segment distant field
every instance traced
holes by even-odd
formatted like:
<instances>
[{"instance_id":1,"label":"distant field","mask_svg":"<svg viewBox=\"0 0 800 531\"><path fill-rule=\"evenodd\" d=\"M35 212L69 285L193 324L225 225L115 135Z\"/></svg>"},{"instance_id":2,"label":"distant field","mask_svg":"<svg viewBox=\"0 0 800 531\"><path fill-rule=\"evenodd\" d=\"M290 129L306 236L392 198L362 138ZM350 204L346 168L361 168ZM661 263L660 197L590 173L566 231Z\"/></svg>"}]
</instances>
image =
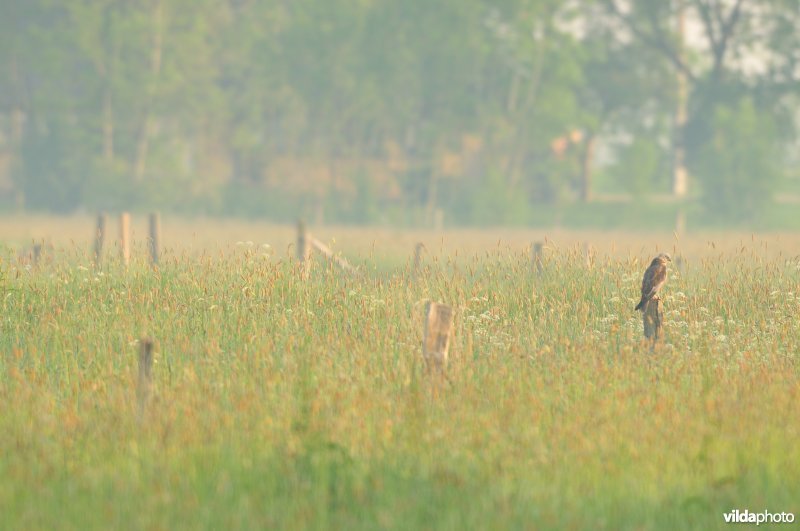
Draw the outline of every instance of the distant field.
<instances>
[{"instance_id":1,"label":"distant field","mask_svg":"<svg viewBox=\"0 0 800 531\"><path fill-rule=\"evenodd\" d=\"M361 267L363 275L351 278L317 260L306 277L291 259L294 228L236 222L163 220L164 260L156 271L145 264L144 219L134 220L138 256L127 270L109 256L101 270L88 261L94 219L0 218L2 319L0 342L0 529L225 529L229 528L444 529L723 529L723 514L733 510L800 512L800 235L699 234L678 238L670 234L484 230L437 233L327 227L310 230ZM641 319L633 311L645 261L660 249L688 257L683 273L675 271L664 292L665 340L653 350L641 340ZM456 317L447 383L430 380L421 361L422 307L428 298L453 305ZM153 397L142 415L137 410L136 377L138 339L148 336L155 340ZM18 260L17 251L40 238L52 238L56 252L37 266ZM532 274L528 246L547 240L543 274ZM420 271L413 271L409 259L418 240L427 246ZM582 258L583 241L597 250L591 265Z\"/></svg>"},{"instance_id":2,"label":"distant field","mask_svg":"<svg viewBox=\"0 0 800 531\"><path fill-rule=\"evenodd\" d=\"M427 230L399 230L388 228L309 225L310 231L334 249L354 259L360 259L396 262L410 259L418 242L425 243L428 255L452 256L458 253L461 257L500 251L516 253L526 252L534 241L545 242L547 252L583 251L585 244L599 257L647 259L658 252L665 251L682 255L690 261L751 252L763 258L790 258L800 255L800 232L693 231L680 236L672 232L637 230L622 231L547 229L508 229L504 228ZM162 246L173 254L229 251L246 247L261 248L267 243L270 247L269 253L276 259L294 255L295 229L292 225L277 225L268 223L225 219L189 219L165 217L162 222ZM90 216L76 216L64 218L45 216L0 217L0 241L14 250L22 249L36 241L49 239L57 246L85 252L88 256L92 248L96 219ZM147 235L147 215L132 215L133 242L143 251ZM109 219L109 241L105 245L113 254L119 234L119 221L112 215Z\"/></svg>"}]
</instances>

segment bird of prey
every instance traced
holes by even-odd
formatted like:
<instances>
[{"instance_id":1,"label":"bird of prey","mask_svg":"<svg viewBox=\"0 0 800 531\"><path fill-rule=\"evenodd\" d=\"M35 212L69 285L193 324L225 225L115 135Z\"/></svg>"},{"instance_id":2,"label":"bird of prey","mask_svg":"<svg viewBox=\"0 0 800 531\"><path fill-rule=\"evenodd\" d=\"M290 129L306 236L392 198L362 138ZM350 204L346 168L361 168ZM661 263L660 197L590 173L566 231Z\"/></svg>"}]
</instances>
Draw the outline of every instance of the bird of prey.
<instances>
[{"instance_id":1,"label":"bird of prey","mask_svg":"<svg viewBox=\"0 0 800 531\"><path fill-rule=\"evenodd\" d=\"M667 263L672 261L670 257L667 253L662 253L654 258L644 274L641 289L641 300L635 308L635 310L639 310L646 311L648 303L655 298L658 292L666 282L667 278Z\"/></svg>"}]
</instances>

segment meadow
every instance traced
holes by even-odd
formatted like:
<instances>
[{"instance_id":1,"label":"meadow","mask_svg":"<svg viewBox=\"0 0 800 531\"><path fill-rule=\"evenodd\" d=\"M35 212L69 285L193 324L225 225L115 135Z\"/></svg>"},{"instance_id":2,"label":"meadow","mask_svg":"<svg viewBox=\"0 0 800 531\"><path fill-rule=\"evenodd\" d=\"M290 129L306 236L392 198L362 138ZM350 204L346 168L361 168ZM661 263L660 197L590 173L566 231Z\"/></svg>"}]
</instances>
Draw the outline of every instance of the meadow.
<instances>
[{"instance_id":1,"label":"meadow","mask_svg":"<svg viewBox=\"0 0 800 531\"><path fill-rule=\"evenodd\" d=\"M412 233L326 228L314 232L360 268L360 276L349 276L318 258L305 273L292 257L292 228L218 222L164 222L164 256L157 269L147 264L143 240L138 238L132 264L124 269L110 244L102 267L91 263L91 220L41 220L0 222L2 319L0 328L0 529L218 529L222 528L355 529L716 529L725 527L722 514L734 509L800 512L800 235L705 234L688 236L484 230ZM663 295L665 338L654 347L642 340L641 317L633 312L644 267L658 249L687 257L681 271L674 268ZM421 355L423 308L427 299L451 304L456 314L446 381L427 375ZM147 336L155 341L152 396L144 411L137 410L137 343ZM17 256L28 239L51 236L56 251L35 266ZM533 239L547 241L542 274L532 271L528 247ZM410 259L415 241L425 241L427 251L418 270ZM588 265L580 245L590 241L594 252Z\"/></svg>"}]
</instances>

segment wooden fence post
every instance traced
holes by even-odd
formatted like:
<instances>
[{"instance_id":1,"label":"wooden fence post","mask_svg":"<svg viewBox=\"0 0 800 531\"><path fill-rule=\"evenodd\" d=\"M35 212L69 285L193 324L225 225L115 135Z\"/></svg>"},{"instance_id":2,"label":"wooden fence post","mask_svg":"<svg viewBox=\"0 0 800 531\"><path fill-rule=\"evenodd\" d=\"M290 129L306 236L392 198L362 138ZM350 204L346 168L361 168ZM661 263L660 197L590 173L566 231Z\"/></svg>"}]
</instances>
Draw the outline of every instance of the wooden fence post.
<instances>
[{"instance_id":1,"label":"wooden fence post","mask_svg":"<svg viewBox=\"0 0 800 531\"><path fill-rule=\"evenodd\" d=\"M130 214L124 211L120 216L120 241L121 245L120 250L123 264L127 267L130 261Z\"/></svg>"},{"instance_id":2,"label":"wooden fence post","mask_svg":"<svg viewBox=\"0 0 800 531\"><path fill-rule=\"evenodd\" d=\"M160 242L161 232L160 215L157 213L151 213L149 217L149 238L151 261L154 266L158 265L160 250Z\"/></svg>"},{"instance_id":3,"label":"wooden fence post","mask_svg":"<svg viewBox=\"0 0 800 531\"><path fill-rule=\"evenodd\" d=\"M297 247L296 251L298 260L305 268L310 257L311 247L309 240L309 236L305 224L302 220L298 220L297 225L297 241L296 245Z\"/></svg>"},{"instance_id":4,"label":"wooden fence post","mask_svg":"<svg viewBox=\"0 0 800 531\"><path fill-rule=\"evenodd\" d=\"M139 419L142 420L146 407L150 397L152 384L153 345L153 340L149 338L140 339L138 363L138 378L137 393L139 412Z\"/></svg>"},{"instance_id":5,"label":"wooden fence post","mask_svg":"<svg viewBox=\"0 0 800 531\"><path fill-rule=\"evenodd\" d=\"M660 300L656 297L648 302L643 312L643 323L644 335L646 339L650 339L654 344L662 337L663 317L663 313L660 306Z\"/></svg>"},{"instance_id":6,"label":"wooden fence post","mask_svg":"<svg viewBox=\"0 0 800 531\"><path fill-rule=\"evenodd\" d=\"M532 268L536 273L541 274L543 271L543 246L542 242L534 242L532 248L532 254L531 258L532 262Z\"/></svg>"},{"instance_id":7,"label":"wooden fence post","mask_svg":"<svg viewBox=\"0 0 800 531\"><path fill-rule=\"evenodd\" d=\"M306 245L310 247L310 250L316 250L347 272L353 274L358 274L358 270L354 267L343 257L335 254L330 248L315 238L306 233L305 242L306 240Z\"/></svg>"},{"instance_id":8,"label":"wooden fence post","mask_svg":"<svg viewBox=\"0 0 800 531\"><path fill-rule=\"evenodd\" d=\"M95 260L95 265L100 265L102 260L102 255L104 243L106 235L107 221L107 215L101 212L98 216L95 234L95 242L94 246Z\"/></svg>"},{"instance_id":9,"label":"wooden fence post","mask_svg":"<svg viewBox=\"0 0 800 531\"><path fill-rule=\"evenodd\" d=\"M429 370L433 368L441 372L446 368L453 320L453 312L451 307L440 303L430 301L426 303L423 342L423 355Z\"/></svg>"},{"instance_id":10,"label":"wooden fence post","mask_svg":"<svg viewBox=\"0 0 800 531\"><path fill-rule=\"evenodd\" d=\"M43 244L39 243L35 243L33 246L33 253L32 257L33 267L39 266L38 265L41 257Z\"/></svg>"}]
</instances>

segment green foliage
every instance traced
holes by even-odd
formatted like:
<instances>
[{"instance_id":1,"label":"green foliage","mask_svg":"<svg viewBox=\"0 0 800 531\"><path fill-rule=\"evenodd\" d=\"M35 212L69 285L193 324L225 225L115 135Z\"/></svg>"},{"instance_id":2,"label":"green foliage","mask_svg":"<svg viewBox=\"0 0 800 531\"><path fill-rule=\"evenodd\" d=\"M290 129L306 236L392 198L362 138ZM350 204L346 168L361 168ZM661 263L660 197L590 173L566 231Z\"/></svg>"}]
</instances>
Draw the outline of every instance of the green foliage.
<instances>
[{"instance_id":1,"label":"green foliage","mask_svg":"<svg viewBox=\"0 0 800 531\"><path fill-rule=\"evenodd\" d=\"M623 161L616 175L613 188L641 193L653 173L653 160L670 160L671 138L681 138L687 143L687 160L703 174L712 171L708 161L719 123L714 111L747 98L774 122L776 146L790 147L796 127L789 117L797 96L793 53L798 44L798 12L785 0L764 0L761 10L745 10L722 26L733 13L724 0L686 3L686 17L699 23L706 3L715 15L702 28L712 49L690 47L684 55L677 47L677 2L637 2L624 17L614 13L610 1L510 0L408 0L255 2L236 0L72 0L28 0L8 6L0 20L0 167L26 208L65 211L78 209L163 207L179 210L283 216L284 204L324 210L328 220L365 223L384 218L391 208L413 212L444 208L466 223L489 221L524 223L530 216L524 201L562 205L577 200L582 187L579 140L563 154L552 148L567 136L580 132L598 139L598 154L618 138L650 138L617 157ZM465 183L457 204L432 189L442 159L459 159L448 178ZM670 130L678 98L676 73L687 73L688 124L683 132ZM226 199L242 188L280 195L273 210ZM731 53L770 57L762 71L742 72ZM736 176L730 189L747 203L751 190ZM382 187L401 190L388 201ZM503 196L512 199L506 209L497 210ZM615 153L593 161L603 166ZM344 169L319 172L315 165ZM757 185L752 196L764 197Z\"/></svg>"},{"instance_id":2,"label":"green foliage","mask_svg":"<svg viewBox=\"0 0 800 531\"><path fill-rule=\"evenodd\" d=\"M774 123L769 116L758 111L750 99L743 99L734 107L721 106L717 108L714 117L714 137L700 152L695 170L704 187L703 201L710 213L721 220L733 222L750 222L762 213L769 203L776 183L780 176L779 161L780 156Z\"/></svg>"},{"instance_id":3,"label":"green foliage","mask_svg":"<svg viewBox=\"0 0 800 531\"><path fill-rule=\"evenodd\" d=\"M649 138L639 136L635 138L631 144L625 148L619 161L612 170L625 189L638 198L659 189L658 182L664 180L659 178L663 172L662 153L657 144Z\"/></svg>"},{"instance_id":4,"label":"green foliage","mask_svg":"<svg viewBox=\"0 0 800 531\"><path fill-rule=\"evenodd\" d=\"M452 217L460 224L473 224L487 226L518 225L526 225L529 221L528 215L530 207L528 199L524 193L515 193L507 184L506 180L501 172L495 170L489 172L486 178L474 183L470 187L466 187L459 183L454 183L459 192L454 196L451 208Z\"/></svg>"},{"instance_id":5,"label":"green foliage","mask_svg":"<svg viewBox=\"0 0 800 531\"><path fill-rule=\"evenodd\" d=\"M64 119L53 119L44 126L29 127L23 139L20 152L21 160L16 170L15 179L24 194L26 202L34 207L46 209L56 212L72 212L82 201L87 181L87 174L91 176L92 153L81 130L75 128Z\"/></svg>"}]
</instances>

